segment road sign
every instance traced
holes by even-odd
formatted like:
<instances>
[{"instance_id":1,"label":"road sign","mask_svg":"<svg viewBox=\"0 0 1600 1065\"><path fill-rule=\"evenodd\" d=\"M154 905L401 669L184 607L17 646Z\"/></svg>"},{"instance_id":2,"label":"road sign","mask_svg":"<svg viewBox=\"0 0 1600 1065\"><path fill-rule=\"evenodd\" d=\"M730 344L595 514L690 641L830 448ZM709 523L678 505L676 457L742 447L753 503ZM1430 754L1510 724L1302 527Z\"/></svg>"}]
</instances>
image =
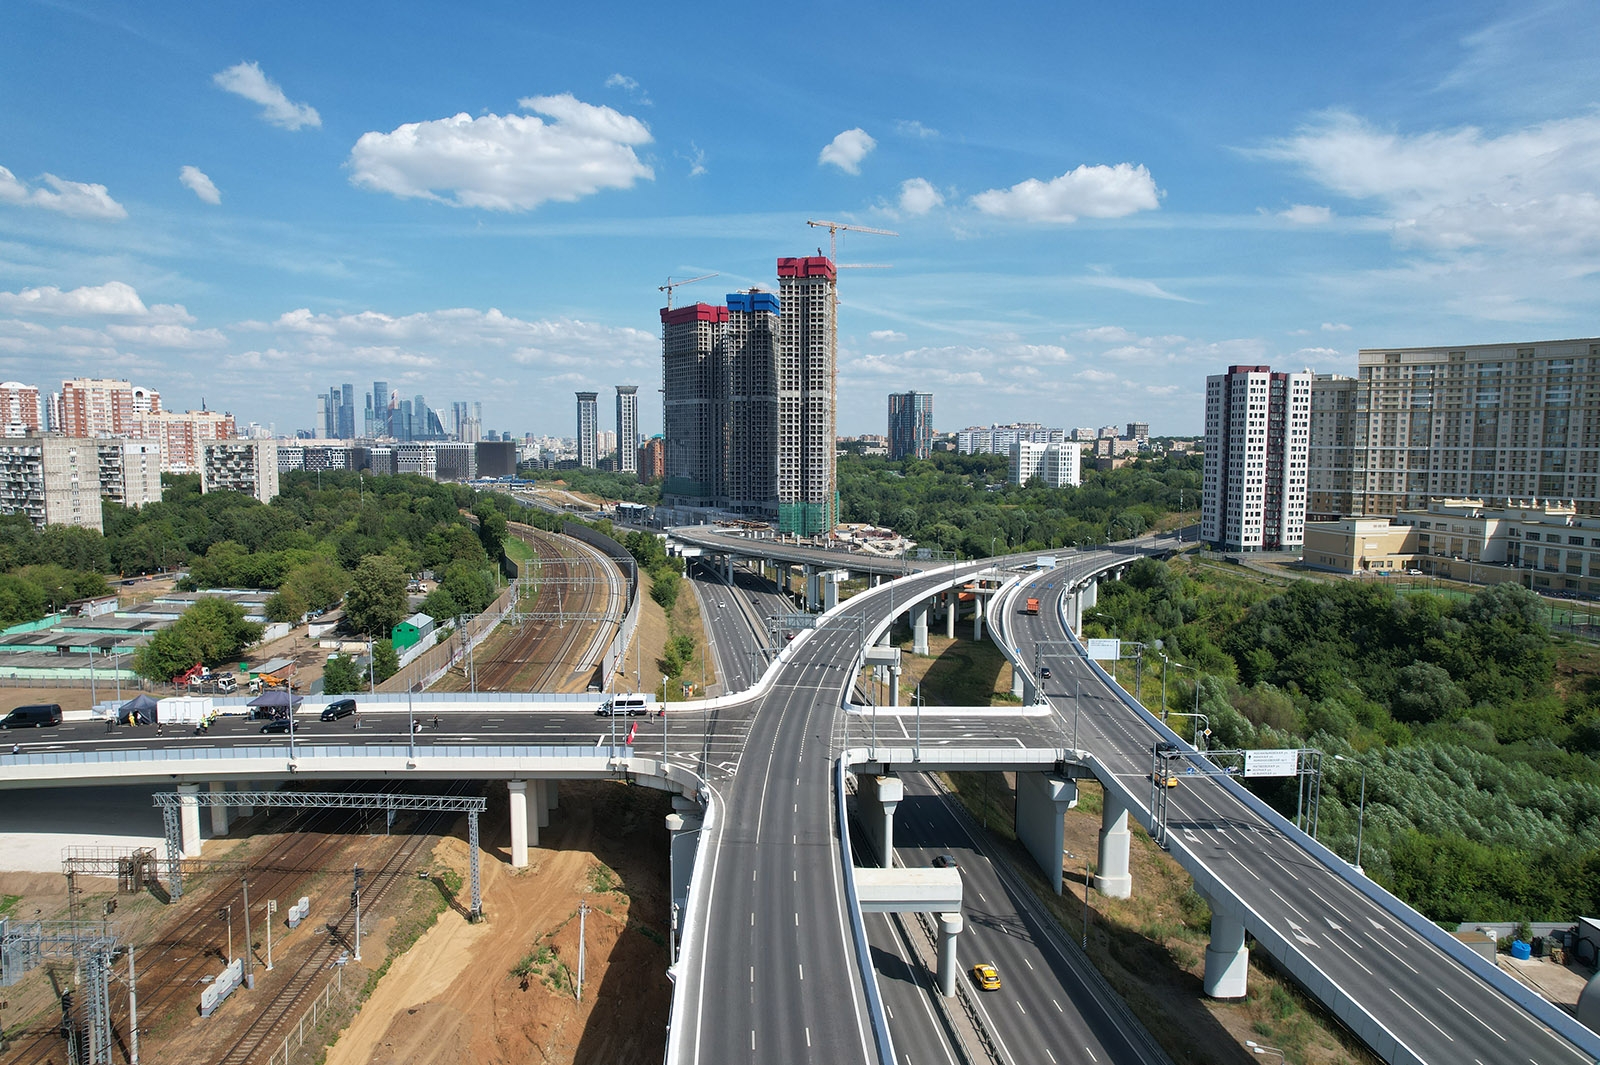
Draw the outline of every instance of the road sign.
<instances>
[{"instance_id":1,"label":"road sign","mask_svg":"<svg viewBox=\"0 0 1600 1065\"><path fill-rule=\"evenodd\" d=\"M1121 656L1121 639L1090 639L1085 642L1088 658L1099 661L1118 661Z\"/></svg>"},{"instance_id":2,"label":"road sign","mask_svg":"<svg viewBox=\"0 0 1600 1065\"><path fill-rule=\"evenodd\" d=\"M1298 772L1298 750L1257 749L1244 751L1245 761L1244 776L1249 777L1276 777L1295 776Z\"/></svg>"}]
</instances>

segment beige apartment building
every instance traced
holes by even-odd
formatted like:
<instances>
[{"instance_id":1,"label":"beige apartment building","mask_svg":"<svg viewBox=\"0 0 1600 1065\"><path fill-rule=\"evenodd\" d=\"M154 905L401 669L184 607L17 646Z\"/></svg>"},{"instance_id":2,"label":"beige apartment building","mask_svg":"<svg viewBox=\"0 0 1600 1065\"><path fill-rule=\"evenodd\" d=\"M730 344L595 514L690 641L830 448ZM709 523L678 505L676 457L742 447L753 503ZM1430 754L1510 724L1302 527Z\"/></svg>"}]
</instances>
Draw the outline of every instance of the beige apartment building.
<instances>
[{"instance_id":1,"label":"beige apartment building","mask_svg":"<svg viewBox=\"0 0 1600 1065\"><path fill-rule=\"evenodd\" d=\"M201 485L203 493L218 491L235 491L250 495L263 503L268 503L279 494L279 476L277 444L272 440L232 439L205 444L202 454ZM403 447L420 445L398 445Z\"/></svg>"},{"instance_id":2,"label":"beige apartment building","mask_svg":"<svg viewBox=\"0 0 1600 1065\"><path fill-rule=\"evenodd\" d=\"M58 524L102 530L101 496L134 508L161 499L159 450L151 443L105 438L88 439L37 435L0 440L0 514L24 514L38 528Z\"/></svg>"}]
</instances>

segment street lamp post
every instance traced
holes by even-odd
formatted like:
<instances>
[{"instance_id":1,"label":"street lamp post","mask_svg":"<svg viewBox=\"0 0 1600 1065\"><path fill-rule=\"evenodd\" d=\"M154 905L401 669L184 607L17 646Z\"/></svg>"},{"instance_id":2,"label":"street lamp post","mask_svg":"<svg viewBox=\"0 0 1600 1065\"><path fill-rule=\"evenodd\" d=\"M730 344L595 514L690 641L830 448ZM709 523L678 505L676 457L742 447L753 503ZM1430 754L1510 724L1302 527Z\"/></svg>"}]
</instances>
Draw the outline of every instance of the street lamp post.
<instances>
[{"instance_id":1,"label":"street lamp post","mask_svg":"<svg viewBox=\"0 0 1600 1065\"><path fill-rule=\"evenodd\" d=\"M1358 828L1357 845L1354 865L1358 873L1362 871L1361 859L1364 827L1364 819L1366 767L1364 763L1359 763L1361 771L1360 794L1358 813ZM1355 759L1336 754L1332 756L1338 761L1355 761Z\"/></svg>"},{"instance_id":2,"label":"street lamp post","mask_svg":"<svg viewBox=\"0 0 1600 1065\"><path fill-rule=\"evenodd\" d=\"M1270 1047L1259 1044L1251 1040L1246 1040L1244 1045L1257 1055L1275 1055L1280 1060L1286 1060L1285 1056L1283 1051L1277 1048Z\"/></svg>"}]
</instances>

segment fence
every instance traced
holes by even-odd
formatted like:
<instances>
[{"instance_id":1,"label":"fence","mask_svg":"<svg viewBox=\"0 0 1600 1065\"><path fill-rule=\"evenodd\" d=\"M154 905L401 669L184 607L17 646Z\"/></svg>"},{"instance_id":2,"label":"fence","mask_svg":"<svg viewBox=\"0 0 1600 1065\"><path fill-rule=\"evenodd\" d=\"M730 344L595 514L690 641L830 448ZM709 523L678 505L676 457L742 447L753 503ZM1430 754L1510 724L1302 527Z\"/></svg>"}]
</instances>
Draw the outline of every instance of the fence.
<instances>
[{"instance_id":1,"label":"fence","mask_svg":"<svg viewBox=\"0 0 1600 1065\"><path fill-rule=\"evenodd\" d=\"M314 998L310 1007L298 1020L295 1030L285 1037L281 1046L268 1060L268 1065L276 1065L280 1061L285 1065L289 1065L293 1051L299 1050L305 1043L308 1029L314 1033L320 1019L326 1017L331 1007L331 996L336 991L342 991L342 981L343 965L335 969L334 976L319 995Z\"/></svg>"},{"instance_id":2,"label":"fence","mask_svg":"<svg viewBox=\"0 0 1600 1065\"><path fill-rule=\"evenodd\" d=\"M517 584L512 584L506 588L484 613L469 618L452 632L444 642L436 644L376 687L378 691L403 693L413 686L423 689L437 681L471 649L481 644L514 606Z\"/></svg>"},{"instance_id":3,"label":"fence","mask_svg":"<svg viewBox=\"0 0 1600 1065\"><path fill-rule=\"evenodd\" d=\"M602 677L609 677L622 669L624 656L636 629L640 614L639 577L637 564L628 551L613 539L583 525L567 521L563 528L563 533L588 544L606 554L629 578L628 605L624 619L616 635L604 655Z\"/></svg>"}]
</instances>

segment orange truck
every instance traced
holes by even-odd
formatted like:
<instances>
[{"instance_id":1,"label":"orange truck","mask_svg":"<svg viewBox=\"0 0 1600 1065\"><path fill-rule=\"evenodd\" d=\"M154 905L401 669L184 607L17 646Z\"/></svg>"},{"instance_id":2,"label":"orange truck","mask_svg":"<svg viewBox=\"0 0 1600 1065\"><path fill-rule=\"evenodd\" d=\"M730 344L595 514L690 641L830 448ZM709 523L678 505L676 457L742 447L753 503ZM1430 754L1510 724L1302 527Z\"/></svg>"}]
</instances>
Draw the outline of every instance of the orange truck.
<instances>
[{"instance_id":1,"label":"orange truck","mask_svg":"<svg viewBox=\"0 0 1600 1065\"><path fill-rule=\"evenodd\" d=\"M1030 597L1026 599L1026 604L1024 612L1029 615L1038 615L1040 600L1035 597Z\"/></svg>"}]
</instances>

